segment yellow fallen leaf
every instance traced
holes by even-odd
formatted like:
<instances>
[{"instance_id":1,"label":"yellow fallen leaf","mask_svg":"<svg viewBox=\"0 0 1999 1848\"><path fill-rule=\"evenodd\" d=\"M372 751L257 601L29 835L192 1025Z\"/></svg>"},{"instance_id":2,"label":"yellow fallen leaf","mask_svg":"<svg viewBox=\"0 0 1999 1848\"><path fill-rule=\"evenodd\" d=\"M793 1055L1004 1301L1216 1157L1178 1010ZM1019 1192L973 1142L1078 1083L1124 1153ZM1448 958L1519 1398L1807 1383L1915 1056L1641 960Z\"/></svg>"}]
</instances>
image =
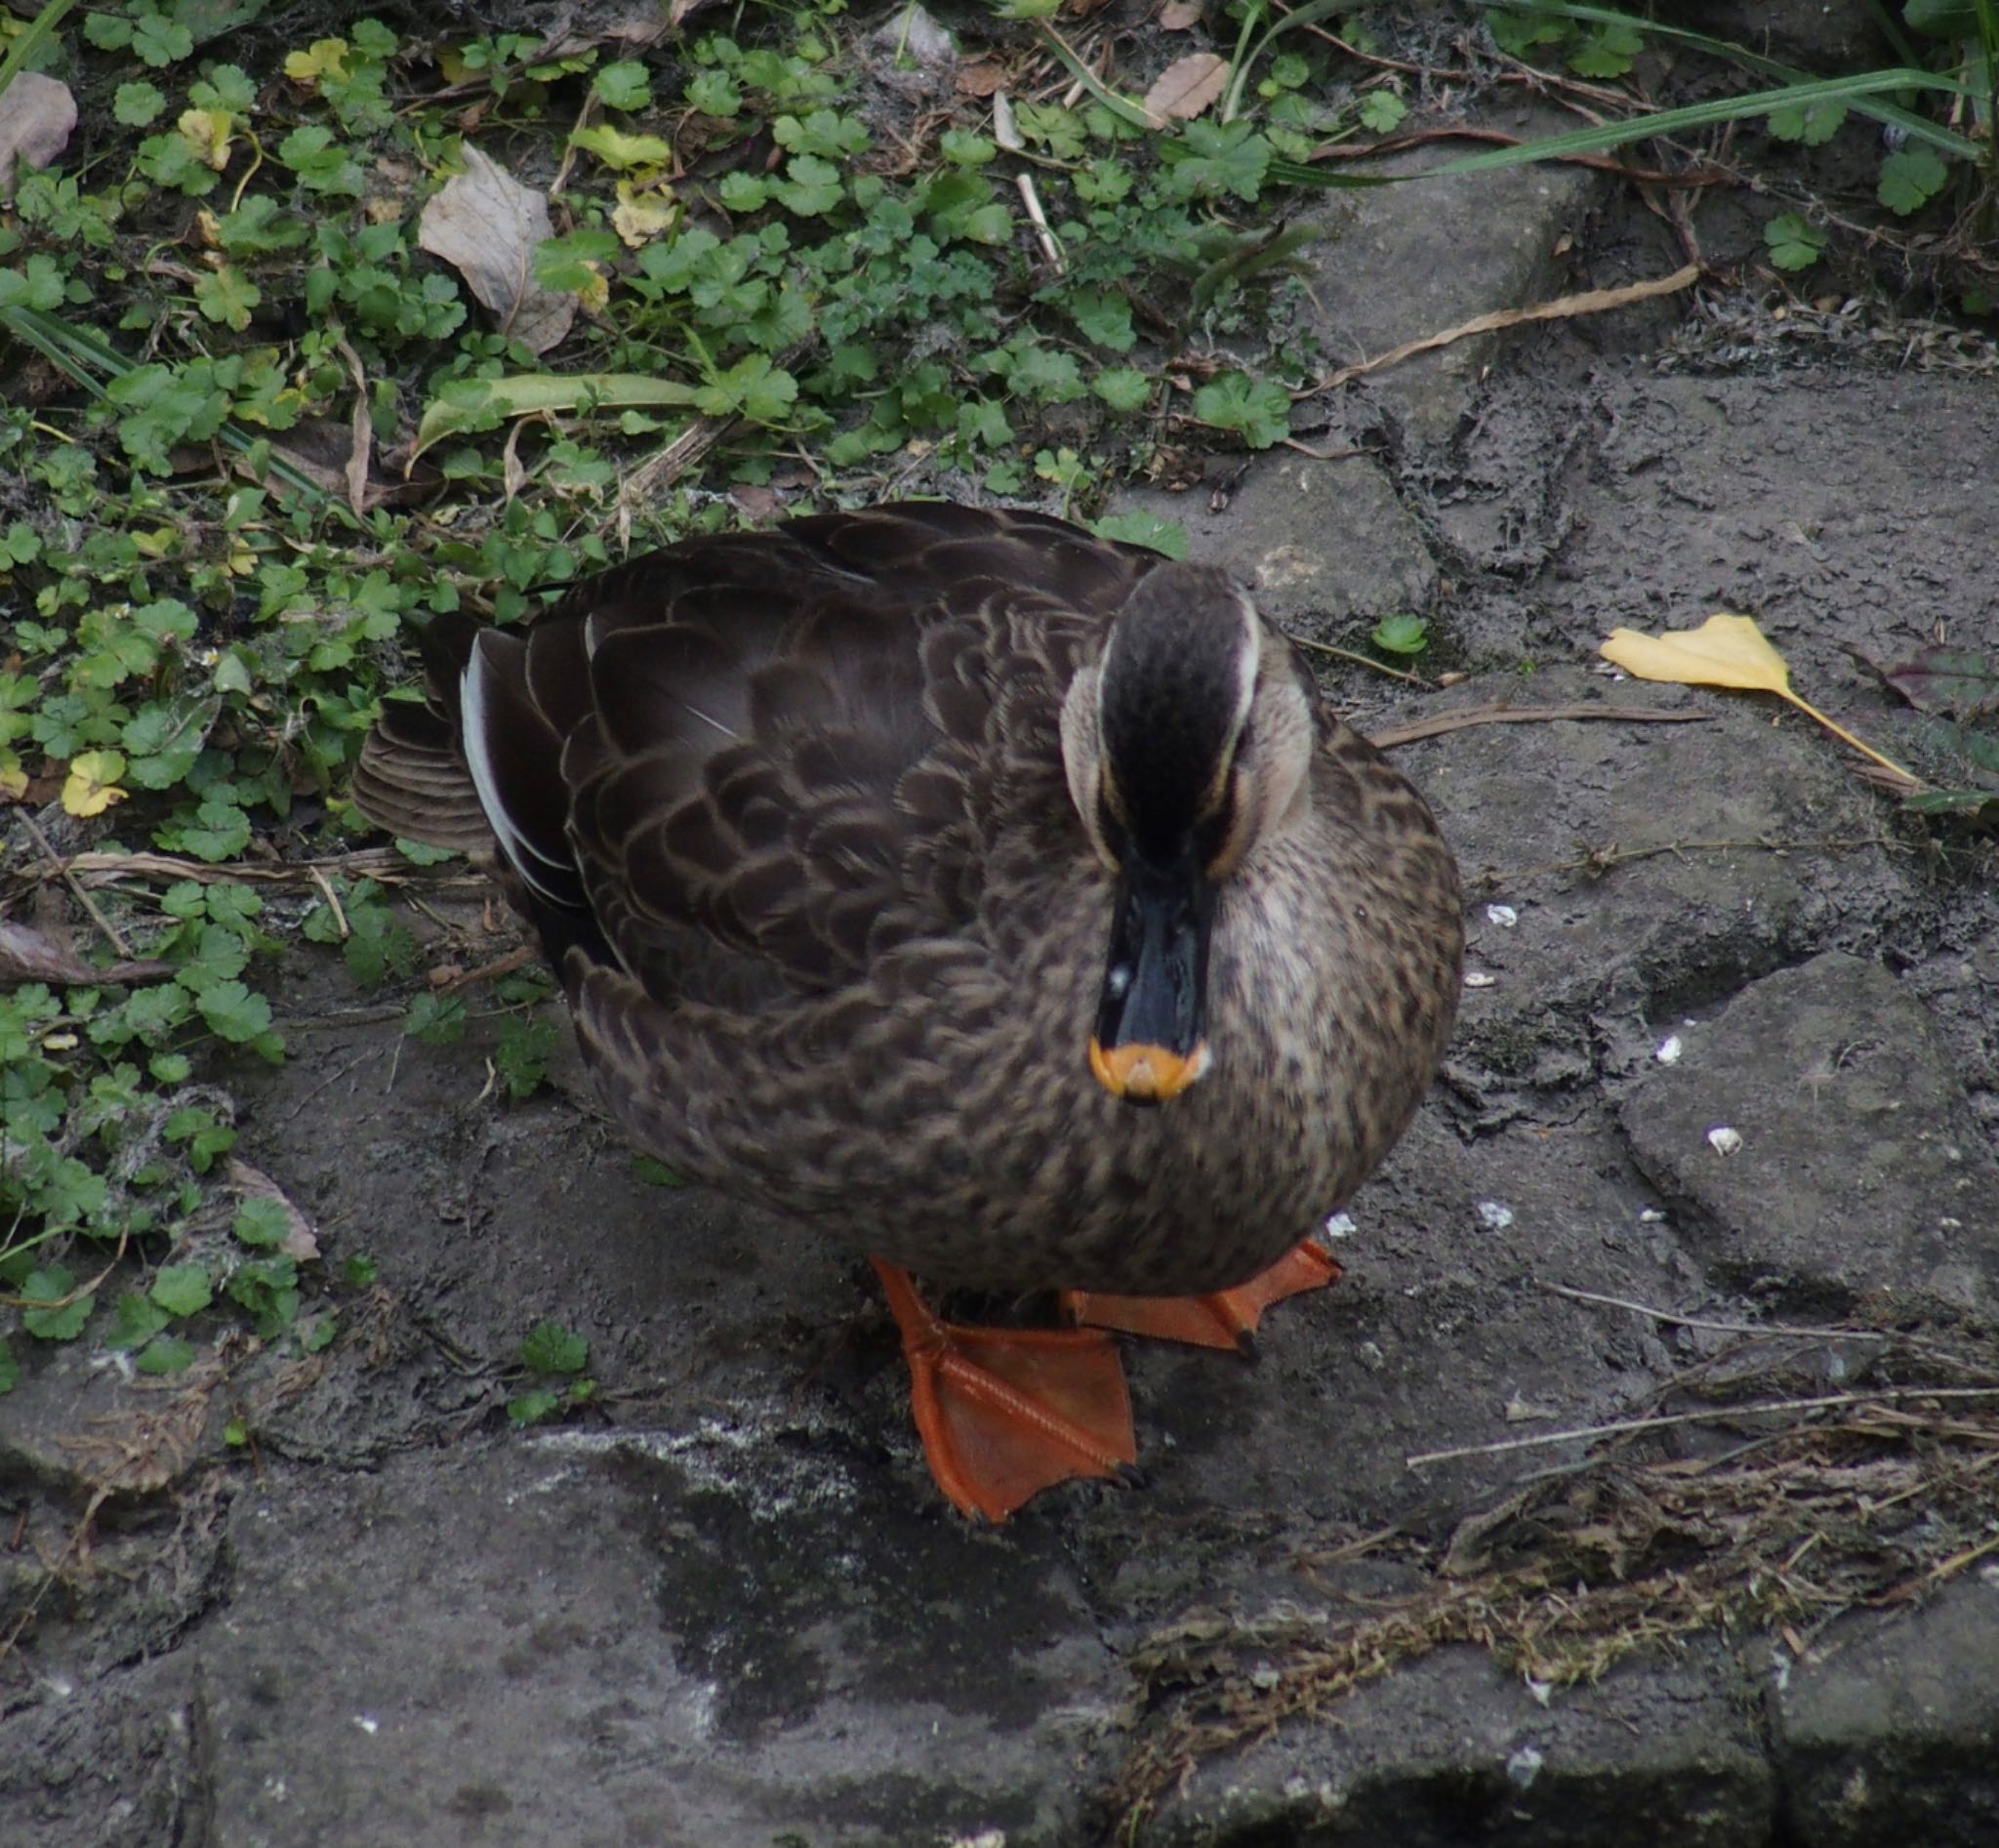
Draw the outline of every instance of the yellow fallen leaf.
<instances>
[{"instance_id":1,"label":"yellow fallen leaf","mask_svg":"<svg viewBox=\"0 0 1999 1848\"><path fill-rule=\"evenodd\" d=\"M196 157L217 172L224 171L230 158L233 118L226 110L191 108L183 112L177 121L177 130Z\"/></svg>"},{"instance_id":2,"label":"yellow fallen leaf","mask_svg":"<svg viewBox=\"0 0 1999 1848\"><path fill-rule=\"evenodd\" d=\"M116 786L117 780L125 771L126 762L121 754L114 751L99 751L82 754L70 760L67 776L61 792L61 805L68 814L79 817L96 816L126 798L128 792Z\"/></svg>"},{"instance_id":3,"label":"yellow fallen leaf","mask_svg":"<svg viewBox=\"0 0 1999 1848\"><path fill-rule=\"evenodd\" d=\"M1615 629L1599 650L1606 659L1640 678L1685 684L1705 684L1770 691L1790 698L1788 667L1751 618L1717 612L1696 630L1671 631L1655 637L1624 628Z\"/></svg>"},{"instance_id":4,"label":"yellow fallen leaf","mask_svg":"<svg viewBox=\"0 0 1999 1848\"><path fill-rule=\"evenodd\" d=\"M0 748L0 801L15 802L21 801L27 794L29 781L17 754L10 750Z\"/></svg>"},{"instance_id":5,"label":"yellow fallen leaf","mask_svg":"<svg viewBox=\"0 0 1999 1848\"><path fill-rule=\"evenodd\" d=\"M623 170L633 167L666 168L673 164L673 148L664 139L655 136L628 133L608 125L599 124L573 129L569 137L569 145L592 152L607 165Z\"/></svg>"},{"instance_id":6,"label":"yellow fallen leaf","mask_svg":"<svg viewBox=\"0 0 1999 1848\"><path fill-rule=\"evenodd\" d=\"M1698 628L1650 636L1620 626L1600 646L1601 656L1639 678L1671 683L1712 685L1775 693L1867 758L1900 777L1912 790L1924 787L1919 779L1856 737L1791 691L1788 665L1749 617L1718 611Z\"/></svg>"},{"instance_id":7,"label":"yellow fallen leaf","mask_svg":"<svg viewBox=\"0 0 1999 1848\"><path fill-rule=\"evenodd\" d=\"M315 88L322 77L340 78L347 74L347 42L338 37L315 41L307 51L289 53L284 63L285 74L292 80L308 88Z\"/></svg>"},{"instance_id":8,"label":"yellow fallen leaf","mask_svg":"<svg viewBox=\"0 0 1999 1848\"><path fill-rule=\"evenodd\" d=\"M667 187L641 188L629 179L619 179L616 187L618 202L612 213L613 226L623 242L630 248L639 248L672 228L679 210L671 191Z\"/></svg>"}]
</instances>

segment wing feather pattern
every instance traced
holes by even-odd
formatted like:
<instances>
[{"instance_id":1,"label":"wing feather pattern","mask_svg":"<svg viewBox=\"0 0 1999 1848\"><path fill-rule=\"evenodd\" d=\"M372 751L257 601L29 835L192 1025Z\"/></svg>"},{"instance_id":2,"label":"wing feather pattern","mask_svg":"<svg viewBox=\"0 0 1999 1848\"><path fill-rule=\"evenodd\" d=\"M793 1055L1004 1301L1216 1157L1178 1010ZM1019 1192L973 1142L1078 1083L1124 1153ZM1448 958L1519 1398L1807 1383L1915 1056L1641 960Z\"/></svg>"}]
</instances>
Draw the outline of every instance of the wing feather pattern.
<instances>
[{"instance_id":1,"label":"wing feather pattern","mask_svg":"<svg viewBox=\"0 0 1999 1848\"><path fill-rule=\"evenodd\" d=\"M633 980L649 1001L754 1012L855 983L891 949L970 928L994 856L1073 851L1057 736L1062 690L1154 556L1037 515L914 504L799 519L769 533L700 538L632 560L576 587L521 633L440 620L427 644L430 706L391 708L367 744L354 787L363 810L404 835L475 850L497 847L556 965L571 946Z\"/></svg>"}]
</instances>

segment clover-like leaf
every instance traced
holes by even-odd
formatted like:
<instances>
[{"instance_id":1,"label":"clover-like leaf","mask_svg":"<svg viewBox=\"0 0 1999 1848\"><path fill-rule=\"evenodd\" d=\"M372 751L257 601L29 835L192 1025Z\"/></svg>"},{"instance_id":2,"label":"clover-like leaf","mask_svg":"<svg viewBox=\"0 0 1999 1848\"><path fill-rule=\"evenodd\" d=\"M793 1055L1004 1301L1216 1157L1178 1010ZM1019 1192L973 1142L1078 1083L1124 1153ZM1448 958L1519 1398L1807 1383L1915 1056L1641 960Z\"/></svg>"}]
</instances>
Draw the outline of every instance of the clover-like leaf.
<instances>
[{"instance_id":1,"label":"clover-like leaf","mask_svg":"<svg viewBox=\"0 0 1999 1848\"><path fill-rule=\"evenodd\" d=\"M70 760L61 793L62 808L70 815L85 818L98 815L127 798L128 792L118 784L126 769L126 759L117 751L102 750L80 754Z\"/></svg>"},{"instance_id":2,"label":"clover-like leaf","mask_svg":"<svg viewBox=\"0 0 1999 1848\"><path fill-rule=\"evenodd\" d=\"M212 1030L223 1039L239 1044L251 1042L270 1029L271 1011L267 998L252 992L241 981L225 980L205 987L196 997L196 1006Z\"/></svg>"},{"instance_id":3,"label":"clover-like leaf","mask_svg":"<svg viewBox=\"0 0 1999 1848\"><path fill-rule=\"evenodd\" d=\"M93 1293L75 1294L75 1277L65 1266L56 1264L32 1270L20 1287L22 1328L38 1339L61 1341L75 1338L81 1333L96 1301Z\"/></svg>"},{"instance_id":4,"label":"clover-like leaf","mask_svg":"<svg viewBox=\"0 0 1999 1848\"><path fill-rule=\"evenodd\" d=\"M177 1318L193 1315L208 1307L213 1299L213 1279L207 1266L193 1263L164 1265L155 1278L149 1293L152 1302L169 1315Z\"/></svg>"},{"instance_id":5,"label":"clover-like leaf","mask_svg":"<svg viewBox=\"0 0 1999 1848\"><path fill-rule=\"evenodd\" d=\"M1219 374L1193 393L1193 413L1202 422L1220 429L1238 431L1251 448L1260 449L1270 447L1289 434L1290 398L1283 387L1272 381L1256 381L1240 372L1229 371Z\"/></svg>"},{"instance_id":6,"label":"clover-like leaf","mask_svg":"<svg viewBox=\"0 0 1999 1848\"><path fill-rule=\"evenodd\" d=\"M1764 228L1764 237L1775 267L1789 272L1800 271L1812 266L1822 253L1827 241L1827 233L1797 213L1785 213L1772 220Z\"/></svg>"},{"instance_id":7,"label":"clover-like leaf","mask_svg":"<svg viewBox=\"0 0 1999 1848\"><path fill-rule=\"evenodd\" d=\"M1928 146L1912 145L1894 152L1883 161L1876 193L1881 202L1899 216L1908 216L1916 212L1944 187L1948 180L1948 168L1940 156Z\"/></svg>"},{"instance_id":8,"label":"clover-like leaf","mask_svg":"<svg viewBox=\"0 0 1999 1848\"><path fill-rule=\"evenodd\" d=\"M551 1320L543 1320L537 1324L522 1340L520 1352L522 1364L532 1371L541 1374L575 1375L583 1372L589 1360L589 1344L586 1338Z\"/></svg>"}]
</instances>

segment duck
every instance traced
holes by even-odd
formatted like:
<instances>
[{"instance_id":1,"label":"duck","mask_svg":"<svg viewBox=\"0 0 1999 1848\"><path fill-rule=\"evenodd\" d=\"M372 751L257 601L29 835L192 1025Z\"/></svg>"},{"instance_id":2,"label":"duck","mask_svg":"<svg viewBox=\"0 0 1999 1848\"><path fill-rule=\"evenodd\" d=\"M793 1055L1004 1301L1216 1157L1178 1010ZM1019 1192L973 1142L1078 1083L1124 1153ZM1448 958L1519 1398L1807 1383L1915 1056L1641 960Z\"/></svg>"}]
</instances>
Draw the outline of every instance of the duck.
<instances>
[{"instance_id":1,"label":"duck","mask_svg":"<svg viewBox=\"0 0 1999 1848\"><path fill-rule=\"evenodd\" d=\"M557 975L602 1106L632 1143L677 1171L865 1254L881 1280L910 1369L913 1414L935 1483L961 1513L996 1523L1058 1481L1129 1475L1137 1453L1119 1333L1249 1351L1263 1311L1340 1273L1314 1234L1378 1166L1408 1126L1445 1051L1462 977L1463 919L1456 864L1422 796L1323 700L1309 664L1226 567L1172 559L1045 514L910 500L684 539L582 580L517 627L439 615L422 637L426 697L386 700L358 757L352 794L362 815L399 836L483 857ZM1056 1301L1056 1327L1000 1327L946 1319L931 1297L964 1290Z\"/></svg>"}]
</instances>

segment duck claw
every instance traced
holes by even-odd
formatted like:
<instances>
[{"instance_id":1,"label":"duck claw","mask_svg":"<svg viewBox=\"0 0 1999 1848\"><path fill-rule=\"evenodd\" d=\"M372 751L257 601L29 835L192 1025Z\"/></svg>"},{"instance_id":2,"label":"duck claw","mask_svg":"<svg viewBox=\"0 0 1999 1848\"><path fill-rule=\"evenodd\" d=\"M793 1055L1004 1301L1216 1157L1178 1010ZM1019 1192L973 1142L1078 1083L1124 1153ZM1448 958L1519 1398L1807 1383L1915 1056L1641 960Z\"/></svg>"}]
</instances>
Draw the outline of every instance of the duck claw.
<instances>
[{"instance_id":1,"label":"duck claw","mask_svg":"<svg viewBox=\"0 0 1999 1848\"><path fill-rule=\"evenodd\" d=\"M1129 1296L1087 1292L1062 1292L1062 1305L1072 1321L1090 1327L1236 1351L1247 1360L1255 1357L1254 1332L1265 1309L1285 1297L1338 1281L1342 1267L1316 1242L1308 1238L1264 1271L1244 1284L1223 1291L1184 1296Z\"/></svg>"},{"instance_id":2,"label":"duck claw","mask_svg":"<svg viewBox=\"0 0 1999 1848\"><path fill-rule=\"evenodd\" d=\"M949 1500L964 1514L998 1523L1044 1488L1075 1477L1119 1478L1135 1464L1135 1439L1121 1360L1110 1335L1087 1330L997 1330L946 1323L922 1302L906 1270L873 1258L901 1332L912 1377L912 1407L933 1477Z\"/></svg>"}]
</instances>

